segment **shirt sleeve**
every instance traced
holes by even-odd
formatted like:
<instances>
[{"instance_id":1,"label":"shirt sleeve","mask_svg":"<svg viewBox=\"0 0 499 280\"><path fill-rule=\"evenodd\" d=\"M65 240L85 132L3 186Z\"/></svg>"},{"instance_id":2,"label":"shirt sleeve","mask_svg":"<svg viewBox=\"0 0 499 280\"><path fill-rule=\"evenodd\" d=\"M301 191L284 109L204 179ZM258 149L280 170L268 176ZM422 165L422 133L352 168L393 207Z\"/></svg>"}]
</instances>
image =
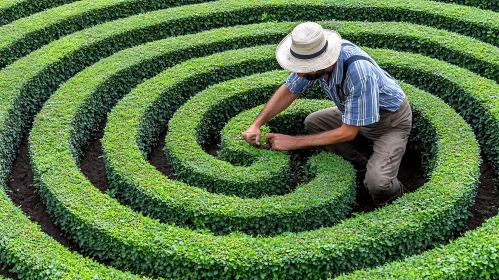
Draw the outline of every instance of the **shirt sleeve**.
<instances>
[{"instance_id":1,"label":"shirt sleeve","mask_svg":"<svg viewBox=\"0 0 499 280\"><path fill-rule=\"evenodd\" d=\"M380 121L379 108L379 91L377 78L373 75L369 75L352 80L354 81L350 83L351 87L348 88L348 94L346 97L344 113L342 117L342 122L349 125L358 126L365 126Z\"/></svg>"},{"instance_id":2,"label":"shirt sleeve","mask_svg":"<svg viewBox=\"0 0 499 280\"><path fill-rule=\"evenodd\" d=\"M294 94L301 94L303 93L311 87L312 87L315 81L316 80L310 81L303 77L299 77L296 73L291 73L288 77L286 81L286 85L289 90Z\"/></svg>"}]
</instances>

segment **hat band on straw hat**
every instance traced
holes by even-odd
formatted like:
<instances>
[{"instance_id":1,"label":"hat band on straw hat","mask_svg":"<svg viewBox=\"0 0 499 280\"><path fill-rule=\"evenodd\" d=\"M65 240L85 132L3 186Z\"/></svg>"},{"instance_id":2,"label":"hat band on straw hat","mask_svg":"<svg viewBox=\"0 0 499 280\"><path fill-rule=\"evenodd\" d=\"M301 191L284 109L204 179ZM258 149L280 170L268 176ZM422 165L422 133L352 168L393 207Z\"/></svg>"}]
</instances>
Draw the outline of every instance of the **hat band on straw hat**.
<instances>
[{"instance_id":1,"label":"hat band on straw hat","mask_svg":"<svg viewBox=\"0 0 499 280\"><path fill-rule=\"evenodd\" d=\"M290 52L295 58L302 59L311 59L315 58L319 56L325 52L328 46L328 42L327 39L323 48L317 52L313 54L305 55L299 54L295 52L290 48Z\"/></svg>"}]
</instances>

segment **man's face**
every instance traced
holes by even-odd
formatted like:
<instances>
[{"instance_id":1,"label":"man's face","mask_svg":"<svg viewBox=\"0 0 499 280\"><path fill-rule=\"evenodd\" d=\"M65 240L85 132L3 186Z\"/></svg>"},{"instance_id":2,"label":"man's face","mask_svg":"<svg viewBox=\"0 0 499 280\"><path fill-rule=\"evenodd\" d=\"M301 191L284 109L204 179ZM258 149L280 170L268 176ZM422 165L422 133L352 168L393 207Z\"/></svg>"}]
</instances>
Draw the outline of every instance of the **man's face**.
<instances>
[{"instance_id":1,"label":"man's face","mask_svg":"<svg viewBox=\"0 0 499 280\"><path fill-rule=\"evenodd\" d=\"M317 71L308 73L298 73L299 78L300 77L304 77L308 80L315 80L319 78L325 74L328 73L327 70L328 69L322 69Z\"/></svg>"}]
</instances>

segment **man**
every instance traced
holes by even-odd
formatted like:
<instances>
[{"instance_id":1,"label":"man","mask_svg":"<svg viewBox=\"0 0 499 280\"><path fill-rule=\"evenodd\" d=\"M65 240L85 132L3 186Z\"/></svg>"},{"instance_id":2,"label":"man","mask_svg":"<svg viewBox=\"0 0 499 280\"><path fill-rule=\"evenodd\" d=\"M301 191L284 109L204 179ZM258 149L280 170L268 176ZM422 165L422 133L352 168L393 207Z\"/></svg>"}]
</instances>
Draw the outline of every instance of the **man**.
<instances>
[{"instance_id":1,"label":"man","mask_svg":"<svg viewBox=\"0 0 499 280\"><path fill-rule=\"evenodd\" d=\"M310 135L292 136L268 132L266 139L272 150L291 150L321 147L328 151L334 152L353 163L357 169L367 169L364 182L377 206L381 207L401 196L405 190L397 178L400 162L405 151L412 124L412 112L404 93L398 84L387 72L380 68L370 56L355 45L341 38L337 32L323 29L320 25L312 22L306 22L299 25L281 41L276 50L276 58L282 67L292 72L285 83L274 94L249 128L241 135L250 144L258 147L261 133L260 127L286 108L301 94L311 87L316 80L336 106L310 114L305 121L305 125ZM373 153L369 160L356 151L352 141L358 133L374 141Z\"/></svg>"}]
</instances>

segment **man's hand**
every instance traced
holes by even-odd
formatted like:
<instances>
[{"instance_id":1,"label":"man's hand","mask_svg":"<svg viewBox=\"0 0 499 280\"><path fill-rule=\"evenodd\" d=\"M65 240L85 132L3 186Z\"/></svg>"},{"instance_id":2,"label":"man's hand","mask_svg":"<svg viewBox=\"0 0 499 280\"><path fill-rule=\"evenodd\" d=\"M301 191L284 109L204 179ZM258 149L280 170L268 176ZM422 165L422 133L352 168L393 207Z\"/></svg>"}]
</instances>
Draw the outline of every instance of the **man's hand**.
<instances>
[{"instance_id":1,"label":"man's hand","mask_svg":"<svg viewBox=\"0 0 499 280\"><path fill-rule=\"evenodd\" d=\"M261 132L260 128L252 126L242 133L242 137L251 145L257 147L261 146L260 145L260 138Z\"/></svg>"},{"instance_id":2,"label":"man's hand","mask_svg":"<svg viewBox=\"0 0 499 280\"><path fill-rule=\"evenodd\" d=\"M270 145L270 149L273 150L285 151L298 149L297 148L295 138L295 137L282 134L272 133L267 133L266 136L266 143Z\"/></svg>"}]
</instances>

